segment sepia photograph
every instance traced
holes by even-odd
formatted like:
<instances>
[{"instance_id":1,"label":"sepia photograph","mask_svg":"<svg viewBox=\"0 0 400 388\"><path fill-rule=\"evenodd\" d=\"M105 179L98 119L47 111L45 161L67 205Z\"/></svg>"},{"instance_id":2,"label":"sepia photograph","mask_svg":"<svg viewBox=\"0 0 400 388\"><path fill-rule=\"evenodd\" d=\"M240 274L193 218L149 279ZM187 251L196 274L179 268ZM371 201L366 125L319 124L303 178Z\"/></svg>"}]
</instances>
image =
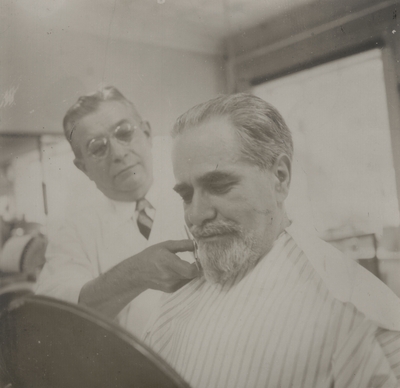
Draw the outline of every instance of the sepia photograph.
<instances>
[{"instance_id":1,"label":"sepia photograph","mask_svg":"<svg viewBox=\"0 0 400 388\"><path fill-rule=\"evenodd\" d=\"M400 0L0 0L0 388L400 388Z\"/></svg>"}]
</instances>

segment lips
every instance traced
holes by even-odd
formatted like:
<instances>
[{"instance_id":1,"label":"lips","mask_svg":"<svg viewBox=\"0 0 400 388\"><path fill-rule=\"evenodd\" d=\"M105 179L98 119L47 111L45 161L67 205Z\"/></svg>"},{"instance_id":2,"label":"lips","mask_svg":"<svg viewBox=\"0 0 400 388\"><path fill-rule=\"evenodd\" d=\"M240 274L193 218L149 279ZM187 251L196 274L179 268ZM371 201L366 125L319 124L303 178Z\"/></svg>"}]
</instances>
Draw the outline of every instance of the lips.
<instances>
[{"instance_id":1,"label":"lips","mask_svg":"<svg viewBox=\"0 0 400 388\"><path fill-rule=\"evenodd\" d=\"M114 178L116 178L122 174L130 170L131 169L133 169L137 164L133 165L132 165L125 168L121 170L114 175Z\"/></svg>"},{"instance_id":2,"label":"lips","mask_svg":"<svg viewBox=\"0 0 400 388\"><path fill-rule=\"evenodd\" d=\"M192 235L197 239L207 241L227 237L232 237L239 236L241 230L239 226L230 221L221 220L212 224L212 223L201 226L192 226L191 231Z\"/></svg>"}]
</instances>

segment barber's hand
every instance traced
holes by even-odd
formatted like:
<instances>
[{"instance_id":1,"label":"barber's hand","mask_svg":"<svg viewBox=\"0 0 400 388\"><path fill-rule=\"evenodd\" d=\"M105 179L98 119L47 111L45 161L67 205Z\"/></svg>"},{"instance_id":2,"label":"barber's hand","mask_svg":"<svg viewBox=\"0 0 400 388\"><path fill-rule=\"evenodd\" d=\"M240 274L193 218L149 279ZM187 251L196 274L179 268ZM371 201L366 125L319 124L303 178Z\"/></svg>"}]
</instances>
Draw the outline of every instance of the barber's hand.
<instances>
[{"instance_id":1,"label":"barber's hand","mask_svg":"<svg viewBox=\"0 0 400 388\"><path fill-rule=\"evenodd\" d=\"M160 290L169 293L176 291L192 279L198 276L200 272L197 268L195 263L191 264L180 259L175 253L189 251L193 251L193 243L189 240L181 240L177 241L171 240L154 245L135 255L129 259L135 268L134 273L134 281L136 285L140 285L145 288Z\"/></svg>"}]
</instances>

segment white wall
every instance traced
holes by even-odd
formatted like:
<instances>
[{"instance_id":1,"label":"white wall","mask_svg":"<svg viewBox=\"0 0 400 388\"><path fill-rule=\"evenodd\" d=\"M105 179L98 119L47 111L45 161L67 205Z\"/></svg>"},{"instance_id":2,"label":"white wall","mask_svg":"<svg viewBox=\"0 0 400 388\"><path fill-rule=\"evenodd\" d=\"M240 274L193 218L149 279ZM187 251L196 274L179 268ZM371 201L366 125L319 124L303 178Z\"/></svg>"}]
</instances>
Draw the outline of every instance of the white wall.
<instances>
[{"instance_id":1,"label":"white wall","mask_svg":"<svg viewBox=\"0 0 400 388\"><path fill-rule=\"evenodd\" d=\"M1 26L0 47L0 67L2 75L0 82L0 131L31 131L62 132L61 121L65 112L80 95L94 91L100 84L114 84L124 94L135 103L145 119L149 120L156 134L165 134L176 117L194 104L204 101L225 90L223 63L220 56L166 47L119 39L108 39L68 29L68 25L60 24L59 28L45 28L46 20L20 12L13 16L12 23Z\"/></svg>"},{"instance_id":2,"label":"white wall","mask_svg":"<svg viewBox=\"0 0 400 388\"><path fill-rule=\"evenodd\" d=\"M136 105L143 118L149 121L155 135L167 135L176 117L190 107L225 91L225 77L222 56L199 51L196 46L191 50L180 48L140 42L129 31L124 35L133 39L107 38L70 28L61 10L48 16L33 12L25 12L18 1L4 1L0 5L0 132L29 132L62 133L62 120L66 111L81 95L94 91L101 85L112 84ZM41 173L37 160L34 164L29 158L38 156L35 152L18 161L14 154L15 180L15 195L18 216L24 215L27 219L43 222L43 202L41 198ZM87 179L73 166L71 153L66 148L56 159L44 154L44 165L59 163L65 182L76 181L76 185L68 188L77 192L82 191ZM67 194L59 190L53 195L50 179L54 178L49 173L46 177L49 188L49 212L59 215L66 211L57 207L66 201ZM96 8L88 16L96 23ZM110 24L99 20L106 33Z\"/></svg>"}]
</instances>

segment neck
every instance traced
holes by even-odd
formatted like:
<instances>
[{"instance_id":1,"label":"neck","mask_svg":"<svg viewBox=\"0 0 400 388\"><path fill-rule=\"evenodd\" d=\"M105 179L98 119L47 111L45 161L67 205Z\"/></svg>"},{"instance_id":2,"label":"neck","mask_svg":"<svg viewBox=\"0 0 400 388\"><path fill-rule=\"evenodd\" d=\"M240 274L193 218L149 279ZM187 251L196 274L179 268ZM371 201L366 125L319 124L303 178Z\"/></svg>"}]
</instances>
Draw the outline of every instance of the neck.
<instances>
[{"instance_id":1,"label":"neck","mask_svg":"<svg viewBox=\"0 0 400 388\"><path fill-rule=\"evenodd\" d=\"M272 223L269 227L265 232L265 234L258 238L262 239L259 243L259 255L258 260L264 257L272 248L275 242L286 228L290 225L290 221L285 212L282 208L282 212L279 212L273 215L273 219Z\"/></svg>"},{"instance_id":2,"label":"neck","mask_svg":"<svg viewBox=\"0 0 400 388\"><path fill-rule=\"evenodd\" d=\"M136 189L131 191L114 192L114 191L109 192L102 188L98 187L101 192L107 197L115 201L124 202L135 202L145 197L150 189L153 182L152 178L144 185L142 185Z\"/></svg>"},{"instance_id":3,"label":"neck","mask_svg":"<svg viewBox=\"0 0 400 388\"><path fill-rule=\"evenodd\" d=\"M278 238L283 231L289 226L290 226L291 222L288 217L285 210L286 209L282 209L282 213L281 214L279 218L278 216L277 223L276 232L274 237L274 241Z\"/></svg>"},{"instance_id":4,"label":"neck","mask_svg":"<svg viewBox=\"0 0 400 388\"><path fill-rule=\"evenodd\" d=\"M281 223L280 226L278 235L280 235L289 225L290 227L291 222L288 217L286 213L287 212L285 212L282 217Z\"/></svg>"}]
</instances>

